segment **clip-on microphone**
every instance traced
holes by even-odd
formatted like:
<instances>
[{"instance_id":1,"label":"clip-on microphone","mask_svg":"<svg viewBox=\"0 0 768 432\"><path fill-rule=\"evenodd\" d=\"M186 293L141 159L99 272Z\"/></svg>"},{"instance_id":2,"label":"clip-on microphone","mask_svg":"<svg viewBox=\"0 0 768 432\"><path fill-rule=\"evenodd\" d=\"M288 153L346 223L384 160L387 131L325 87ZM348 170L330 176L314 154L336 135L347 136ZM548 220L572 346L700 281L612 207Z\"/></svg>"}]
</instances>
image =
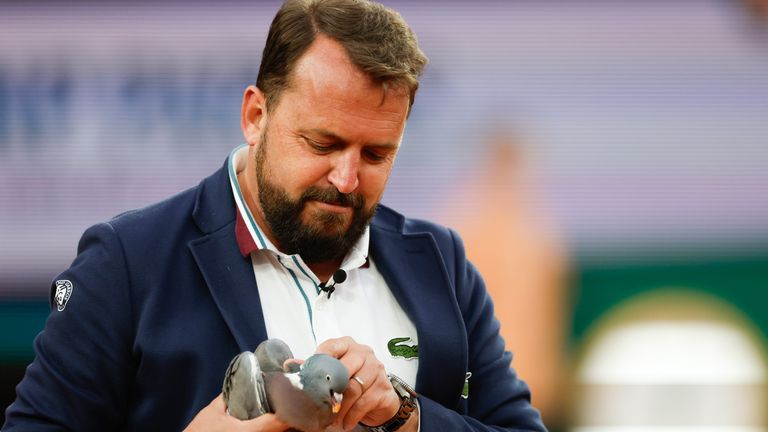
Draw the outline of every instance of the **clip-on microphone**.
<instances>
[{"instance_id":1,"label":"clip-on microphone","mask_svg":"<svg viewBox=\"0 0 768 432\"><path fill-rule=\"evenodd\" d=\"M337 269L332 276L329 286L322 282L319 286L322 291L327 293L327 297L329 300L331 295L335 290L335 285L342 283L346 280L347 274L343 269Z\"/></svg>"}]
</instances>

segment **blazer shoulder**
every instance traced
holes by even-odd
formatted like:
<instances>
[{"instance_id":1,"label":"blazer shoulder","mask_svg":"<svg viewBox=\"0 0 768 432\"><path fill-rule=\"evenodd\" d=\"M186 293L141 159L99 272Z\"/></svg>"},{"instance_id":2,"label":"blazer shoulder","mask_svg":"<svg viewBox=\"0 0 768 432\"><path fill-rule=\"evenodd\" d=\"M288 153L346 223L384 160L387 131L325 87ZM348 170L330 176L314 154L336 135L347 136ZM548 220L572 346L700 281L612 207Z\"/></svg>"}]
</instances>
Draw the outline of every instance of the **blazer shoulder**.
<instances>
[{"instance_id":1,"label":"blazer shoulder","mask_svg":"<svg viewBox=\"0 0 768 432\"><path fill-rule=\"evenodd\" d=\"M178 193L163 200L138 209L134 209L118 214L105 223L113 227L117 233L129 232L137 228L144 230L150 229L158 225L167 227L168 223L178 223L180 218L188 218L191 214L199 186L195 186Z\"/></svg>"}]
</instances>

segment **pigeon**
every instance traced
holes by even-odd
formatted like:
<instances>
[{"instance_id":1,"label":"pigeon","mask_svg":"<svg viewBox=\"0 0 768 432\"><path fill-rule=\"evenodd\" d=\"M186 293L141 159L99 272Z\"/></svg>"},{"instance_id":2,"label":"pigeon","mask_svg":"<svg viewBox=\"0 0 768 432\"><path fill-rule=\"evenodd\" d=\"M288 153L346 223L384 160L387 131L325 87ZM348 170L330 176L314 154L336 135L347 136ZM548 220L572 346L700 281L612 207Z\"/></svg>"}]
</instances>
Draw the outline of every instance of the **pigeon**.
<instances>
[{"instance_id":1,"label":"pigeon","mask_svg":"<svg viewBox=\"0 0 768 432\"><path fill-rule=\"evenodd\" d=\"M303 362L293 361L291 351L284 342L278 339L269 339L260 344L253 354L246 351L235 356L226 371L223 387L224 398L229 415L242 420L251 419L268 412L274 413L278 419L294 429L306 432L322 431L333 422L340 408L343 393L349 382L349 375L347 370L339 360L324 354L315 354Z\"/></svg>"}]
</instances>

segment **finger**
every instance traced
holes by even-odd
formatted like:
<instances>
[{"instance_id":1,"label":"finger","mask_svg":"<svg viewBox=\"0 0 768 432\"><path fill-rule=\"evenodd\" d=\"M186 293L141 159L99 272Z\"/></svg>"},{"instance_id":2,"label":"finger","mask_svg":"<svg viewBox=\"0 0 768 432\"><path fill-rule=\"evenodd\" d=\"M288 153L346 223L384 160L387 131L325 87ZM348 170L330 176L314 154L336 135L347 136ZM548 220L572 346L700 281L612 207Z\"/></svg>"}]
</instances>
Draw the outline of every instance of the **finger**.
<instances>
[{"instance_id":1,"label":"finger","mask_svg":"<svg viewBox=\"0 0 768 432\"><path fill-rule=\"evenodd\" d=\"M209 405L209 407L213 409L215 413L216 412L220 412L222 413L226 412L226 405L223 397L223 393L220 393L217 397L213 399Z\"/></svg>"},{"instance_id":2,"label":"finger","mask_svg":"<svg viewBox=\"0 0 768 432\"><path fill-rule=\"evenodd\" d=\"M349 383L346 390L343 395L342 404L340 411L336 419L342 420L351 407L352 407L360 396L364 393L366 389L364 385L365 383L365 379L359 378L364 383L361 383L353 378ZM364 358L362 364L357 369L354 375L350 372L350 376L365 375L366 363L368 358Z\"/></svg>"},{"instance_id":3,"label":"finger","mask_svg":"<svg viewBox=\"0 0 768 432\"><path fill-rule=\"evenodd\" d=\"M376 380L379 374L385 374L383 365L375 357L372 353L364 357L362 362L354 373L350 367L350 383L348 387L356 387L360 389L360 393L364 393Z\"/></svg>"},{"instance_id":4,"label":"finger","mask_svg":"<svg viewBox=\"0 0 768 432\"><path fill-rule=\"evenodd\" d=\"M268 413L250 420L242 421L243 430L249 431L270 432L286 431L289 426L282 422L272 413Z\"/></svg>"},{"instance_id":5,"label":"finger","mask_svg":"<svg viewBox=\"0 0 768 432\"><path fill-rule=\"evenodd\" d=\"M355 402L350 408L343 420L343 426L345 430L353 427L374 410L378 413L377 418L370 422L370 424L377 425L386 421L396 414L399 405L399 401L388 379L384 376L378 376L376 380Z\"/></svg>"},{"instance_id":6,"label":"finger","mask_svg":"<svg viewBox=\"0 0 768 432\"><path fill-rule=\"evenodd\" d=\"M346 368L350 376L355 376L363 366L367 357L374 356L373 350L369 346L359 344L350 337L344 337L340 338L327 340L318 346L316 353L326 354L339 359Z\"/></svg>"},{"instance_id":7,"label":"finger","mask_svg":"<svg viewBox=\"0 0 768 432\"><path fill-rule=\"evenodd\" d=\"M344 402L348 403L342 405L339 422L343 423L351 427L355 425L361 417L366 416L371 409L381 409L380 402L393 391L385 370L384 365L372 354L366 358L366 362L356 375L364 382L361 386L358 381L353 379L348 387L349 397L345 391Z\"/></svg>"},{"instance_id":8,"label":"finger","mask_svg":"<svg viewBox=\"0 0 768 432\"><path fill-rule=\"evenodd\" d=\"M290 372L294 372L298 371L300 367L304 362L305 361L301 359L297 359L289 358L284 361L282 366L283 370L283 371Z\"/></svg>"},{"instance_id":9,"label":"finger","mask_svg":"<svg viewBox=\"0 0 768 432\"><path fill-rule=\"evenodd\" d=\"M366 383L370 383L370 380L365 380L360 377L361 375L359 372L358 374L354 376L350 379L350 383L355 382L359 385L361 389L361 393L365 392L366 388Z\"/></svg>"},{"instance_id":10,"label":"finger","mask_svg":"<svg viewBox=\"0 0 768 432\"><path fill-rule=\"evenodd\" d=\"M346 336L345 337L328 339L319 345L316 350L316 353L326 354L336 358L340 358L345 355L350 348L356 343L353 338Z\"/></svg>"}]
</instances>

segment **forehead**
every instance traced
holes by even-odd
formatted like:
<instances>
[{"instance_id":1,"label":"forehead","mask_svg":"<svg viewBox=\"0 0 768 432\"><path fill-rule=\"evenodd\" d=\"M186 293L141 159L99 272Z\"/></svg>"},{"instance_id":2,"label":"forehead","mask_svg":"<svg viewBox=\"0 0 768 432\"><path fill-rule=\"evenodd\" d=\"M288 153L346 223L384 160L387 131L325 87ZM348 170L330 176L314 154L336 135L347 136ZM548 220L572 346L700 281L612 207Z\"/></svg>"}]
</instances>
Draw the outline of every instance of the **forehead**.
<instances>
[{"instance_id":1,"label":"forehead","mask_svg":"<svg viewBox=\"0 0 768 432\"><path fill-rule=\"evenodd\" d=\"M329 125L344 126L351 122L364 126L370 131L376 131L398 135L402 134L409 104L409 94L404 86L391 85L385 86L373 80L350 61L345 49L337 42L320 34L307 51L298 61L292 73L289 88L285 89L278 108L284 105L303 121L318 123L327 128Z\"/></svg>"}]
</instances>

